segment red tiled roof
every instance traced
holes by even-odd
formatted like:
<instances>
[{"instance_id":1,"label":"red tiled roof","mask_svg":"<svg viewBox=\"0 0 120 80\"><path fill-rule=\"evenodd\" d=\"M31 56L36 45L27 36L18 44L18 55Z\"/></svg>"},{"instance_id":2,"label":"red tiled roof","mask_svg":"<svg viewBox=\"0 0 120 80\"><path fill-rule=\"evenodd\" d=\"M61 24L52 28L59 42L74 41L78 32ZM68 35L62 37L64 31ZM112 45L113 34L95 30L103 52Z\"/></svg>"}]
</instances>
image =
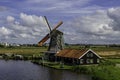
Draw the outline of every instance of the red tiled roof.
<instances>
[{"instance_id":1,"label":"red tiled roof","mask_svg":"<svg viewBox=\"0 0 120 80\"><path fill-rule=\"evenodd\" d=\"M66 49L59 51L55 56L63 57L74 58L79 58L85 53L89 50L87 49L78 50L70 49Z\"/></svg>"}]
</instances>

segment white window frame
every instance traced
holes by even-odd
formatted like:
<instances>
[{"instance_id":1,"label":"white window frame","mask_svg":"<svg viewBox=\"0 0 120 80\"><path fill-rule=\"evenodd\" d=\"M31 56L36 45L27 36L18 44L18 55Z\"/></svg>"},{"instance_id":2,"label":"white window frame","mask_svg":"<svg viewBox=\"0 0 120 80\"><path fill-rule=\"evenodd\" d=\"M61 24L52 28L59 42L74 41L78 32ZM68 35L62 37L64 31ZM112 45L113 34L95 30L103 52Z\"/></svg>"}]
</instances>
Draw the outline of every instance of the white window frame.
<instances>
[{"instance_id":1,"label":"white window frame","mask_svg":"<svg viewBox=\"0 0 120 80\"><path fill-rule=\"evenodd\" d=\"M90 59L90 63L93 63L93 59Z\"/></svg>"},{"instance_id":2,"label":"white window frame","mask_svg":"<svg viewBox=\"0 0 120 80\"><path fill-rule=\"evenodd\" d=\"M90 63L90 59L86 59L86 63Z\"/></svg>"},{"instance_id":3,"label":"white window frame","mask_svg":"<svg viewBox=\"0 0 120 80\"><path fill-rule=\"evenodd\" d=\"M97 63L100 63L100 59L97 59Z\"/></svg>"},{"instance_id":4,"label":"white window frame","mask_svg":"<svg viewBox=\"0 0 120 80\"><path fill-rule=\"evenodd\" d=\"M83 64L84 63L84 59L80 59L80 64Z\"/></svg>"}]
</instances>

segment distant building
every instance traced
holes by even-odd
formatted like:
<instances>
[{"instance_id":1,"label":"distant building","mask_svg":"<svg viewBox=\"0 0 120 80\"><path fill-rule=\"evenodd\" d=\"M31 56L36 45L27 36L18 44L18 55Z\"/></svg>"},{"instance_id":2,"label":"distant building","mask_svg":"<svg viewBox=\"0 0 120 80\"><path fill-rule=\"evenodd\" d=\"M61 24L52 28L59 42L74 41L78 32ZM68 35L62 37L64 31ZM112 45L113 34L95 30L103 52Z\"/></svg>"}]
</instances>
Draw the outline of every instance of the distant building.
<instances>
[{"instance_id":1,"label":"distant building","mask_svg":"<svg viewBox=\"0 0 120 80\"><path fill-rule=\"evenodd\" d=\"M82 64L80 65L87 64L97 64L101 61L100 60L101 57L96 53L92 50L90 49L77 50L71 49L65 49L63 50L62 50L56 54L55 54L57 61L61 61L68 64L75 64L79 65Z\"/></svg>"},{"instance_id":2,"label":"distant building","mask_svg":"<svg viewBox=\"0 0 120 80\"><path fill-rule=\"evenodd\" d=\"M6 47L9 46L9 43L5 42L1 42L0 45L2 45Z\"/></svg>"},{"instance_id":3,"label":"distant building","mask_svg":"<svg viewBox=\"0 0 120 80\"><path fill-rule=\"evenodd\" d=\"M10 46L19 47L21 45L14 43L12 44L10 44Z\"/></svg>"}]
</instances>

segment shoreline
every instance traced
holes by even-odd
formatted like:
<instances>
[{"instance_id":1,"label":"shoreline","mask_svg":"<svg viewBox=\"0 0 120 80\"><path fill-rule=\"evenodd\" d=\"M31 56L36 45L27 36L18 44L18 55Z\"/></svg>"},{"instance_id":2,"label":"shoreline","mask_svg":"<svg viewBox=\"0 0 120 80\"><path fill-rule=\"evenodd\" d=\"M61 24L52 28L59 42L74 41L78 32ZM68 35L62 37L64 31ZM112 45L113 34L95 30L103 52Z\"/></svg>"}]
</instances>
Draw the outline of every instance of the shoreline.
<instances>
[{"instance_id":1,"label":"shoreline","mask_svg":"<svg viewBox=\"0 0 120 80\"><path fill-rule=\"evenodd\" d=\"M45 63L41 63L44 61L41 60L23 60L25 61L29 61L33 63L34 64L43 66L59 70L65 70L74 72L80 74L90 75L92 78L92 80L119 80L120 78L119 73L120 75L120 67L117 67L116 65L117 63L120 64L120 59L116 60L118 59L113 59L109 60L105 59L106 60L102 60L100 64L96 65L72 65L72 66L64 64L62 67L61 64L59 62L55 62L45 61L43 62ZM9 60L13 60L13 59L7 59ZM4 60L6 59L2 59L0 60ZM16 60L14 60L14 61L18 61Z\"/></svg>"},{"instance_id":2,"label":"shoreline","mask_svg":"<svg viewBox=\"0 0 120 80\"><path fill-rule=\"evenodd\" d=\"M66 70L74 72L80 74L90 75L92 78L92 80L119 80L120 78L119 73L120 75L120 67L118 67L116 66L117 62L114 62L113 60L113 62L109 60L102 60L100 64L96 65L78 65L70 66L63 64L65 65L61 68L59 63L58 66L56 62L56 64L54 64L55 62L48 63L44 63L44 66L42 62L40 63L41 62L37 62L33 61L34 64L40 65L51 68L59 70Z\"/></svg>"}]
</instances>

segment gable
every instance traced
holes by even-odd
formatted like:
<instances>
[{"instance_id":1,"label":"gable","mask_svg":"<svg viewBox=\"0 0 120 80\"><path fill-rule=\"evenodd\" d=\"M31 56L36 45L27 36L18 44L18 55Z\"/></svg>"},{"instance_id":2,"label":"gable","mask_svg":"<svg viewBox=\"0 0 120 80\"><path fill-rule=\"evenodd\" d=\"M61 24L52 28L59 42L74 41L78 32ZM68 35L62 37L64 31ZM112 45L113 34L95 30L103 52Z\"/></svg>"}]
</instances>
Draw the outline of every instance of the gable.
<instances>
[{"instance_id":1,"label":"gable","mask_svg":"<svg viewBox=\"0 0 120 80\"><path fill-rule=\"evenodd\" d=\"M81 56L78 58L80 59L85 56L90 57L97 56L95 57L101 58L98 54L93 51L93 50L90 49L87 51Z\"/></svg>"}]
</instances>

